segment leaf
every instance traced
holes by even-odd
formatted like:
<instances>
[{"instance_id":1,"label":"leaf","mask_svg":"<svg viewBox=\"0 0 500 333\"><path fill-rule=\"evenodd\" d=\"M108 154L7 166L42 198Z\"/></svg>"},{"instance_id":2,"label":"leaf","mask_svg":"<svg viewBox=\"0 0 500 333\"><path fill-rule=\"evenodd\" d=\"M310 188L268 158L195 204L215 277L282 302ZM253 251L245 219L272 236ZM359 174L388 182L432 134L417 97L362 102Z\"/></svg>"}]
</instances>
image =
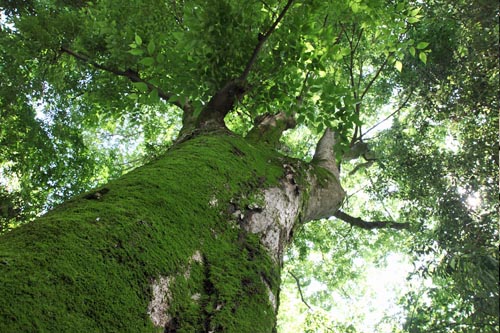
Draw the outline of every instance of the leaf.
<instances>
[{"instance_id":1,"label":"leaf","mask_svg":"<svg viewBox=\"0 0 500 333\"><path fill-rule=\"evenodd\" d=\"M153 65L155 61L154 58L150 57L146 57L142 59L138 62L146 66L151 66Z\"/></svg>"},{"instance_id":2,"label":"leaf","mask_svg":"<svg viewBox=\"0 0 500 333\"><path fill-rule=\"evenodd\" d=\"M305 116L301 114L301 116L300 114L297 118L297 123L302 124L305 122Z\"/></svg>"},{"instance_id":3,"label":"leaf","mask_svg":"<svg viewBox=\"0 0 500 333\"><path fill-rule=\"evenodd\" d=\"M427 61L427 57L426 53L422 52L420 52L419 54L419 58L425 65Z\"/></svg>"},{"instance_id":4,"label":"leaf","mask_svg":"<svg viewBox=\"0 0 500 333\"><path fill-rule=\"evenodd\" d=\"M147 81L150 81L148 82L154 85L159 86L160 84L160 80L157 78L153 78Z\"/></svg>"},{"instance_id":5,"label":"leaf","mask_svg":"<svg viewBox=\"0 0 500 333\"><path fill-rule=\"evenodd\" d=\"M160 54L157 55L156 60L159 63L163 63L165 61L165 57L164 55L160 53Z\"/></svg>"},{"instance_id":6,"label":"leaf","mask_svg":"<svg viewBox=\"0 0 500 333\"><path fill-rule=\"evenodd\" d=\"M420 50L424 49L430 44L427 42L421 42L417 44L416 48Z\"/></svg>"},{"instance_id":7,"label":"leaf","mask_svg":"<svg viewBox=\"0 0 500 333\"><path fill-rule=\"evenodd\" d=\"M128 98L134 100L136 100L138 97L139 96L135 93L130 93L132 94L128 94L127 97Z\"/></svg>"},{"instance_id":8,"label":"leaf","mask_svg":"<svg viewBox=\"0 0 500 333\"><path fill-rule=\"evenodd\" d=\"M144 53L143 50L139 49L134 49L130 50L127 52L133 55L142 55Z\"/></svg>"},{"instance_id":9,"label":"leaf","mask_svg":"<svg viewBox=\"0 0 500 333\"><path fill-rule=\"evenodd\" d=\"M154 55L153 54L155 50L155 44L153 40L152 40L148 43L147 50L150 55Z\"/></svg>"},{"instance_id":10,"label":"leaf","mask_svg":"<svg viewBox=\"0 0 500 333\"><path fill-rule=\"evenodd\" d=\"M420 19L416 17L411 17L407 19L408 23L416 23L420 21Z\"/></svg>"},{"instance_id":11,"label":"leaf","mask_svg":"<svg viewBox=\"0 0 500 333\"><path fill-rule=\"evenodd\" d=\"M178 41L181 41L185 36L183 32L172 32L172 36Z\"/></svg>"},{"instance_id":12,"label":"leaf","mask_svg":"<svg viewBox=\"0 0 500 333\"><path fill-rule=\"evenodd\" d=\"M414 47L410 47L409 51L412 56L415 57L416 53L416 49Z\"/></svg>"},{"instance_id":13,"label":"leaf","mask_svg":"<svg viewBox=\"0 0 500 333\"><path fill-rule=\"evenodd\" d=\"M402 71L402 69L403 65L401 61L396 61L395 64L396 69L400 72Z\"/></svg>"},{"instance_id":14,"label":"leaf","mask_svg":"<svg viewBox=\"0 0 500 333\"><path fill-rule=\"evenodd\" d=\"M133 83L132 83L136 89L142 92L146 92L148 89L148 87L146 83L142 82L135 82Z\"/></svg>"},{"instance_id":15,"label":"leaf","mask_svg":"<svg viewBox=\"0 0 500 333\"><path fill-rule=\"evenodd\" d=\"M158 89L154 89L150 92L149 97L150 101L154 103L155 103L159 102L159 98Z\"/></svg>"},{"instance_id":16,"label":"leaf","mask_svg":"<svg viewBox=\"0 0 500 333\"><path fill-rule=\"evenodd\" d=\"M320 132L321 134L324 128L324 124L323 123L319 123L318 128L317 126L317 131L318 135Z\"/></svg>"},{"instance_id":17,"label":"leaf","mask_svg":"<svg viewBox=\"0 0 500 333\"><path fill-rule=\"evenodd\" d=\"M142 38L138 35L136 33L135 38L135 42L138 46L142 45Z\"/></svg>"},{"instance_id":18,"label":"leaf","mask_svg":"<svg viewBox=\"0 0 500 333\"><path fill-rule=\"evenodd\" d=\"M415 16L420 12L421 8L422 7L418 7L418 8L411 10L410 15L411 16Z\"/></svg>"}]
</instances>

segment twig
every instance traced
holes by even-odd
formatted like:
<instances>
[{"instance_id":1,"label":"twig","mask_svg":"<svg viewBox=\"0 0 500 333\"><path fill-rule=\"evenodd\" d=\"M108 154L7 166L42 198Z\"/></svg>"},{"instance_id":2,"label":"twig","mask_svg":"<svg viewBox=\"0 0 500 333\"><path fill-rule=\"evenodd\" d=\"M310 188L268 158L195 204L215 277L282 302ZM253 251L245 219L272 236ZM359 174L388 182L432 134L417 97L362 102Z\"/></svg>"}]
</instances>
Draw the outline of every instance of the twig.
<instances>
[{"instance_id":1,"label":"twig","mask_svg":"<svg viewBox=\"0 0 500 333\"><path fill-rule=\"evenodd\" d=\"M271 8L272 7L268 5L265 1L261 0L260 2L273 14L273 19L276 15L276 12Z\"/></svg>"},{"instance_id":2,"label":"twig","mask_svg":"<svg viewBox=\"0 0 500 333\"><path fill-rule=\"evenodd\" d=\"M371 131L377 127L382 123L386 121L392 117L396 114L400 112L402 108L406 106L406 105L413 93L411 90L407 97L401 105L393 112L388 116L371 127L366 131L363 133L362 137L366 135L367 133Z\"/></svg>"},{"instance_id":3,"label":"twig","mask_svg":"<svg viewBox=\"0 0 500 333\"><path fill-rule=\"evenodd\" d=\"M299 279L290 271L287 272L295 279L295 280L302 302L311 310L312 310L311 306L306 302L303 296L303 295Z\"/></svg>"},{"instance_id":4,"label":"twig","mask_svg":"<svg viewBox=\"0 0 500 333\"><path fill-rule=\"evenodd\" d=\"M337 36L336 37L334 42L332 46L334 46L338 44L339 43L340 43L343 32L344 34L345 29L344 25L341 25L341 28Z\"/></svg>"},{"instance_id":5,"label":"twig","mask_svg":"<svg viewBox=\"0 0 500 333\"><path fill-rule=\"evenodd\" d=\"M366 170L366 173L369 181L371 185L374 190L375 195L381 205L388 216L393 220L395 220L386 205L384 200L381 196L373 180L369 171L370 170Z\"/></svg>"},{"instance_id":6,"label":"twig","mask_svg":"<svg viewBox=\"0 0 500 333\"><path fill-rule=\"evenodd\" d=\"M253 51L252 55L249 60L242 74L239 79L245 82L250 72L252 67L256 61L259 53L263 46L270 36L275 30L280 21L282 20L288 10L291 6L294 0L289 0L285 6L278 17L265 34L259 36L259 40Z\"/></svg>"}]
</instances>

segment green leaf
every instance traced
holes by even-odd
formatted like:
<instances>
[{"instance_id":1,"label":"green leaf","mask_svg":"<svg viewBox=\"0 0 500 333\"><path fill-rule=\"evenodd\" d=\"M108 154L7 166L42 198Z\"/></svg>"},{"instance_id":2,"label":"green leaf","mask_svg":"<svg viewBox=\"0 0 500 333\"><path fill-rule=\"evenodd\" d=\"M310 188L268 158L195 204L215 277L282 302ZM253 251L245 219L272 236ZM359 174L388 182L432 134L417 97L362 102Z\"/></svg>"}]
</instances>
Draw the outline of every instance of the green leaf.
<instances>
[{"instance_id":1,"label":"green leaf","mask_svg":"<svg viewBox=\"0 0 500 333\"><path fill-rule=\"evenodd\" d=\"M163 63L165 61L165 57L164 55L160 53L160 54L157 55L156 60L159 63Z\"/></svg>"},{"instance_id":2,"label":"green leaf","mask_svg":"<svg viewBox=\"0 0 500 333\"><path fill-rule=\"evenodd\" d=\"M153 78L147 81L150 81L148 82L154 85L159 86L160 84L160 80L157 78Z\"/></svg>"},{"instance_id":3,"label":"green leaf","mask_svg":"<svg viewBox=\"0 0 500 333\"><path fill-rule=\"evenodd\" d=\"M143 50L139 49L134 49L130 50L127 52L133 55L141 55L145 52Z\"/></svg>"},{"instance_id":4,"label":"green leaf","mask_svg":"<svg viewBox=\"0 0 500 333\"><path fill-rule=\"evenodd\" d=\"M172 35L177 41L182 41L180 40L184 39L185 35L183 32L173 32Z\"/></svg>"},{"instance_id":5,"label":"green leaf","mask_svg":"<svg viewBox=\"0 0 500 333\"><path fill-rule=\"evenodd\" d=\"M414 47L410 47L409 51L412 56L415 57L416 53L416 49Z\"/></svg>"},{"instance_id":6,"label":"green leaf","mask_svg":"<svg viewBox=\"0 0 500 333\"><path fill-rule=\"evenodd\" d=\"M410 15L411 16L415 16L420 12L421 8L419 6L418 8L411 10Z\"/></svg>"},{"instance_id":7,"label":"green leaf","mask_svg":"<svg viewBox=\"0 0 500 333\"><path fill-rule=\"evenodd\" d=\"M417 44L416 48L420 50L423 49L424 49L430 44L427 42L421 42Z\"/></svg>"},{"instance_id":8,"label":"green leaf","mask_svg":"<svg viewBox=\"0 0 500 333\"><path fill-rule=\"evenodd\" d=\"M402 69L403 65L401 61L396 61L395 64L396 69L400 72L402 71Z\"/></svg>"},{"instance_id":9,"label":"green leaf","mask_svg":"<svg viewBox=\"0 0 500 333\"><path fill-rule=\"evenodd\" d=\"M148 43L147 50L150 55L154 55L153 54L155 50L155 44L153 40L152 40Z\"/></svg>"},{"instance_id":10,"label":"green leaf","mask_svg":"<svg viewBox=\"0 0 500 333\"><path fill-rule=\"evenodd\" d=\"M422 52L420 52L419 54L419 58L425 65L427 61L427 57L426 53Z\"/></svg>"},{"instance_id":11,"label":"green leaf","mask_svg":"<svg viewBox=\"0 0 500 333\"><path fill-rule=\"evenodd\" d=\"M156 89L154 89L150 92L149 97L150 101L154 103L157 103L159 101L159 97L158 90Z\"/></svg>"},{"instance_id":12,"label":"green leaf","mask_svg":"<svg viewBox=\"0 0 500 333\"><path fill-rule=\"evenodd\" d=\"M142 45L142 38L138 35L136 33L135 38L135 42L138 46Z\"/></svg>"},{"instance_id":13,"label":"green leaf","mask_svg":"<svg viewBox=\"0 0 500 333\"><path fill-rule=\"evenodd\" d=\"M318 135L320 132L321 134L324 128L324 124L323 123L319 123L318 128L317 126L317 131Z\"/></svg>"},{"instance_id":14,"label":"green leaf","mask_svg":"<svg viewBox=\"0 0 500 333\"><path fill-rule=\"evenodd\" d=\"M411 17L407 19L408 22L414 24L412 23L416 23L420 21L420 19L416 17Z\"/></svg>"},{"instance_id":15,"label":"green leaf","mask_svg":"<svg viewBox=\"0 0 500 333\"><path fill-rule=\"evenodd\" d=\"M146 57L142 59L138 62L146 66L151 66L153 65L155 61L154 58L150 57Z\"/></svg>"},{"instance_id":16,"label":"green leaf","mask_svg":"<svg viewBox=\"0 0 500 333\"><path fill-rule=\"evenodd\" d=\"M300 114L297 118L297 123L302 124L305 122L305 116L301 114L301 116Z\"/></svg>"},{"instance_id":17,"label":"green leaf","mask_svg":"<svg viewBox=\"0 0 500 333\"><path fill-rule=\"evenodd\" d=\"M148 87L146 83L142 82L136 82L132 83L136 89L140 91L141 92L146 92L148 89Z\"/></svg>"}]
</instances>

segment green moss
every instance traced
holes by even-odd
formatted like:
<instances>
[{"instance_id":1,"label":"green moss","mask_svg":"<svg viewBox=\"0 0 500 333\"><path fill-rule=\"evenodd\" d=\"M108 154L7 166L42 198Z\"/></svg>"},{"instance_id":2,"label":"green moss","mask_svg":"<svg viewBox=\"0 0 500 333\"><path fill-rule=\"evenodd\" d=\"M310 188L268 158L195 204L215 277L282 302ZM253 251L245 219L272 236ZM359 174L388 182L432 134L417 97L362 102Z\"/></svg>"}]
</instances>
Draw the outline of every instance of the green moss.
<instances>
[{"instance_id":1,"label":"green moss","mask_svg":"<svg viewBox=\"0 0 500 333\"><path fill-rule=\"evenodd\" d=\"M227 135L198 137L174 147L163 157L108 184L102 196L84 195L69 201L32 223L1 236L0 244L0 332L156 332L146 312L152 296L151 282L160 276L174 276L176 281L172 285L173 302L169 314L175 318L178 332L198 332L208 328L230 332L266 332L272 329L275 317L269 303L264 278L275 292L279 285L279 270L261 247L256 235L244 235L228 221L227 208L231 199L246 193L257 193L257 189L275 184L283 174L279 157L273 150L248 144L244 139ZM190 258L198 250L203 256L203 263L195 262ZM194 294L200 294L200 300L193 300ZM190 278L183 277L188 269Z\"/></svg>"}]
</instances>

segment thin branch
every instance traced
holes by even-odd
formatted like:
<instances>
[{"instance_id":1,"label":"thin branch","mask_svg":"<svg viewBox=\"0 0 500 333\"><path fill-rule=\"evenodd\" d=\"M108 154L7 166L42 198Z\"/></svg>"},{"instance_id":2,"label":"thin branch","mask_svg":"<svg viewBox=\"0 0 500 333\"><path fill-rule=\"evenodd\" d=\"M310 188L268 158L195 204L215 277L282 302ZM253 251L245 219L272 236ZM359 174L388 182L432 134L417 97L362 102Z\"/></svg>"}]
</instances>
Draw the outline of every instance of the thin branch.
<instances>
[{"instance_id":1,"label":"thin branch","mask_svg":"<svg viewBox=\"0 0 500 333\"><path fill-rule=\"evenodd\" d=\"M360 218L354 217L339 210L333 215L345 222L357 227L368 230L386 228L390 228L400 230L409 228L409 223L398 223L390 221L375 221L371 222L365 221Z\"/></svg>"},{"instance_id":2,"label":"thin branch","mask_svg":"<svg viewBox=\"0 0 500 333\"><path fill-rule=\"evenodd\" d=\"M356 44L353 50L352 51L354 54L359 46L364 30L362 27L359 31L358 36L357 34L357 39ZM353 32L354 34L354 31Z\"/></svg>"},{"instance_id":3,"label":"thin branch","mask_svg":"<svg viewBox=\"0 0 500 333\"><path fill-rule=\"evenodd\" d=\"M359 91L361 86L361 84L363 77L363 60L361 57L358 59L359 65L359 74L356 87L357 91Z\"/></svg>"},{"instance_id":4,"label":"thin branch","mask_svg":"<svg viewBox=\"0 0 500 333\"><path fill-rule=\"evenodd\" d=\"M360 100L363 100L364 97L375 81L379 76L383 68L384 68L392 54L391 52L386 58L382 64L377 70L377 71L373 77L365 88L363 92L360 97Z\"/></svg>"},{"instance_id":5,"label":"thin branch","mask_svg":"<svg viewBox=\"0 0 500 333\"><path fill-rule=\"evenodd\" d=\"M377 199L381 205L388 216L393 220L395 220L386 205L384 199L378 190L368 169L366 170L366 174L371 185L371 186L374 190L375 195Z\"/></svg>"},{"instance_id":6,"label":"thin branch","mask_svg":"<svg viewBox=\"0 0 500 333\"><path fill-rule=\"evenodd\" d=\"M371 127L364 133L363 133L362 137L366 135L366 134L374 129L384 122L391 118L392 117L396 114L400 112L402 108L404 108L409 100L413 93L411 90L404 102L393 112L388 116Z\"/></svg>"},{"instance_id":7,"label":"thin branch","mask_svg":"<svg viewBox=\"0 0 500 333\"><path fill-rule=\"evenodd\" d=\"M309 78L312 73L311 71L308 71L305 76L304 80L303 80L301 89L299 93L296 97L296 102L297 100L296 106L300 108L304 99L304 96L308 89L307 88L307 82Z\"/></svg>"},{"instance_id":8,"label":"thin branch","mask_svg":"<svg viewBox=\"0 0 500 333\"><path fill-rule=\"evenodd\" d=\"M277 18L265 34L258 36L258 42L253 51L252 55L249 60L242 74L239 79L245 82L250 72L252 67L256 61L259 53L263 46L270 36L275 30L277 26L283 18L288 10L291 6L294 0L289 0Z\"/></svg>"},{"instance_id":9,"label":"thin branch","mask_svg":"<svg viewBox=\"0 0 500 333\"><path fill-rule=\"evenodd\" d=\"M328 14L326 14L324 19L323 22L322 28L326 27L328 19Z\"/></svg>"},{"instance_id":10,"label":"thin branch","mask_svg":"<svg viewBox=\"0 0 500 333\"><path fill-rule=\"evenodd\" d=\"M177 106L185 111L189 107L188 105L184 105L178 101L169 101L174 96L172 93L164 92L163 90L140 77L139 73L130 69L123 71L102 65L92 60L88 57L84 55L78 53L66 47L62 46L61 51L73 57L78 60L86 63L97 69L128 78L132 82L140 82L145 83L149 91L158 90L158 96L167 102Z\"/></svg>"},{"instance_id":11,"label":"thin branch","mask_svg":"<svg viewBox=\"0 0 500 333\"><path fill-rule=\"evenodd\" d=\"M366 186L363 186L356 190L352 193L346 196L345 202L347 202L350 198L354 196L358 193L364 190L368 186L364 185Z\"/></svg>"},{"instance_id":12,"label":"thin branch","mask_svg":"<svg viewBox=\"0 0 500 333\"><path fill-rule=\"evenodd\" d=\"M355 129L352 136L350 143L350 147L351 147L358 141L360 136L358 138L358 131L359 131L361 135L361 129L359 125L357 124L355 125ZM359 115L359 104L356 104L355 113Z\"/></svg>"},{"instance_id":13,"label":"thin branch","mask_svg":"<svg viewBox=\"0 0 500 333\"><path fill-rule=\"evenodd\" d=\"M266 6L267 10L268 10L273 14L273 18L277 15L275 11L271 8L272 7L268 5L265 1L261 0L260 2L264 5L265 8Z\"/></svg>"},{"instance_id":14,"label":"thin branch","mask_svg":"<svg viewBox=\"0 0 500 333\"><path fill-rule=\"evenodd\" d=\"M339 43L340 43L343 32L344 34L345 29L344 25L341 25L341 28L337 36L336 37L334 42L332 46L334 46L338 44Z\"/></svg>"},{"instance_id":15,"label":"thin branch","mask_svg":"<svg viewBox=\"0 0 500 333\"><path fill-rule=\"evenodd\" d=\"M303 303L311 310L312 310L311 306L306 302L303 296L303 295L299 279L290 271L287 272L294 278L299 291L300 297Z\"/></svg>"},{"instance_id":16,"label":"thin branch","mask_svg":"<svg viewBox=\"0 0 500 333\"><path fill-rule=\"evenodd\" d=\"M349 73L351 86L353 90L354 98L357 99L357 92L355 88L354 77L353 69L354 67L354 57L355 49L353 46L353 39L350 39L348 34L346 30L344 28L344 33L348 41L350 50L350 54L349 65L348 64L349 69Z\"/></svg>"}]
</instances>

